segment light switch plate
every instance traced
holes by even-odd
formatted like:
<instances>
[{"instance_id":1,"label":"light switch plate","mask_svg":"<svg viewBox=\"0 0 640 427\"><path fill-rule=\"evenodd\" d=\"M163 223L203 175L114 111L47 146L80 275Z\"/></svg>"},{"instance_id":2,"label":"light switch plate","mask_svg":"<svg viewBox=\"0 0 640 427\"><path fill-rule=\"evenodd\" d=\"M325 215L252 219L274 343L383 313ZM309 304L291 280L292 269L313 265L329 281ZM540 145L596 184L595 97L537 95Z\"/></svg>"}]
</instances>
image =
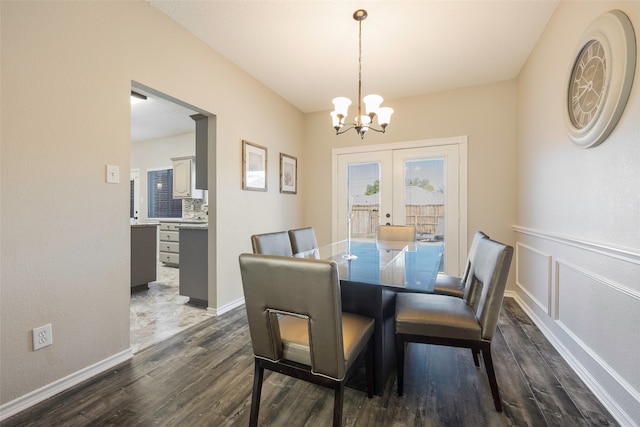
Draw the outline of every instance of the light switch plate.
<instances>
[{"instance_id":1,"label":"light switch plate","mask_svg":"<svg viewBox=\"0 0 640 427\"><path fill-rule=\"evenodd\" d=\"M119 167L116 165L106 165L106 182L109 183L119 183Z\"/></svg>"}]
</instances>

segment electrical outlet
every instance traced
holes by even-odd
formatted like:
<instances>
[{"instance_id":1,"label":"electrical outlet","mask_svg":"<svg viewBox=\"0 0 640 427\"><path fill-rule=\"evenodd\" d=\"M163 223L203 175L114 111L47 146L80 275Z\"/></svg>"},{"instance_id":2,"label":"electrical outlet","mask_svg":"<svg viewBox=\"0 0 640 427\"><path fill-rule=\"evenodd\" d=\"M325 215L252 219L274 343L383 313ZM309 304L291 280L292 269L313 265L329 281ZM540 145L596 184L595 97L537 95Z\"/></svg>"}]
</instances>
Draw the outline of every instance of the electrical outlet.
<instances>
[{"instance_id":1,"label":"electrical outlet","mask_svg":"<svg viewBox=\"0 0 640 427\"><path fill-rule=\"evenodd\" d=\"M43 326L33 329L33 347L34 351L35 351L47 346L52 345L52 324L48 324Z\"/></svg>"}]
</instances>

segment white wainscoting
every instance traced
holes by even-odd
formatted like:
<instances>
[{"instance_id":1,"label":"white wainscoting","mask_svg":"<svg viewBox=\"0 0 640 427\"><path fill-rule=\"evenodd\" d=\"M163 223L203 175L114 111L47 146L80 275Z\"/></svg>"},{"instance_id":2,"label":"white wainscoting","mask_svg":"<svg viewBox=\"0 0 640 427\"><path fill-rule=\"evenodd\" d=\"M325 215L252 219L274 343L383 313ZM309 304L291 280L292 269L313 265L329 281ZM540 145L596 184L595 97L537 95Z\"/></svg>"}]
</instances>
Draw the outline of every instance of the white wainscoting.
<instances>
[{"instance_id":1,"label":"white wainscoting","mask_svg":"<svg viewBox=\"0 0 640 427\"><path fill-rule=\"evenodd\" d=\"M535 249L527 245L518 242L516 245L516 284L521 292L527 295L531 301L535 303L541 310L546 312L551 316L552 292L552 256L548 254ZM519 262L520 257L527 261Z\"/></svg>"},{"instance_id":2,"label":"white wainscoting","mask_svg":"<svg viewBox=\"0 0 640 427\"><path fill-rule=\"evenodd\" d=\"M621 425L640 426L640 251L523 227L513 226L516 236L516 290L511 293L544 334L618 421Z\"/></svg>"}]
</instances>

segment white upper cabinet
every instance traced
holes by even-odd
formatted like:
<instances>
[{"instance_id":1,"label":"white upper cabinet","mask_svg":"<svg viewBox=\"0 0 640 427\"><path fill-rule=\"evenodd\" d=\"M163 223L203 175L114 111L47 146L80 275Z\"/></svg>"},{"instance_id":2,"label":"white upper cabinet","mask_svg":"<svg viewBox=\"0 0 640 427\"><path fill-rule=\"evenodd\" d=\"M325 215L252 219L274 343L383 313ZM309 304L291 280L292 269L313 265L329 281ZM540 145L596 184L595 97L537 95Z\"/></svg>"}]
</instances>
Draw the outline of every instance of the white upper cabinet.
<instances>
[{"instance_id":1,"label":"white upper cabinet","mask_svg":"<svg viewBox=\"0 0 640 427\"><path fill-rule=\"evenodd\" d=\"M195 160L194 156L188 156L186 157L182 157L172 158L173 164L173 198L186 198L203 199L203 190L195 188L195 178L196 174L195 169Z\"/></svg>"}]
</instances>

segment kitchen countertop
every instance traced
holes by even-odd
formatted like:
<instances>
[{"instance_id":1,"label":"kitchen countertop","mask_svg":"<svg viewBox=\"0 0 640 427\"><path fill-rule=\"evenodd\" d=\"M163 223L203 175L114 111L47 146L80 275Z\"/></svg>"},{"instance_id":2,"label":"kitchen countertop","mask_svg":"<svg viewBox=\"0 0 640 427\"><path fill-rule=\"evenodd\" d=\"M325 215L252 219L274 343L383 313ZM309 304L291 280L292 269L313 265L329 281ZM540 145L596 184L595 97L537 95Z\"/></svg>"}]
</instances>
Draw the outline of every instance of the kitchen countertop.
<instances>
[{"instance_id":1,"label":"kitchen countertop","mask_svg":"<svg viewBox=\"0 0 640 427\"><path fill-rule=\"evenodd\" d=\"M136 224L131 224L131 227L135 228L148 227L155 227L159 226L159 223L140 223Z\"/></svg>"},{"instance_id":2,"label":"kitchen countertop","mask_svg":"<svg viewBox=\"0 0 640 427\"><path fill-rule=\"evenodd\" d=\"M183 218L168 218L166 219L157 219L157 221L162 222L175 222L189 224L207 224L209 220L205 219L201 219Z\"/></svg>"},{"instance_id":3,"label":"kitchen countertop","mask_svg":"<svg viewBox=\"0 0 640 427\"><path fill-rule=\"evenodd\" d=\"M204 230L208 230L208 223L196 223L192 224L183 224L178 226L178 229L187 229Z\"/></svg>"}]
</instances>

